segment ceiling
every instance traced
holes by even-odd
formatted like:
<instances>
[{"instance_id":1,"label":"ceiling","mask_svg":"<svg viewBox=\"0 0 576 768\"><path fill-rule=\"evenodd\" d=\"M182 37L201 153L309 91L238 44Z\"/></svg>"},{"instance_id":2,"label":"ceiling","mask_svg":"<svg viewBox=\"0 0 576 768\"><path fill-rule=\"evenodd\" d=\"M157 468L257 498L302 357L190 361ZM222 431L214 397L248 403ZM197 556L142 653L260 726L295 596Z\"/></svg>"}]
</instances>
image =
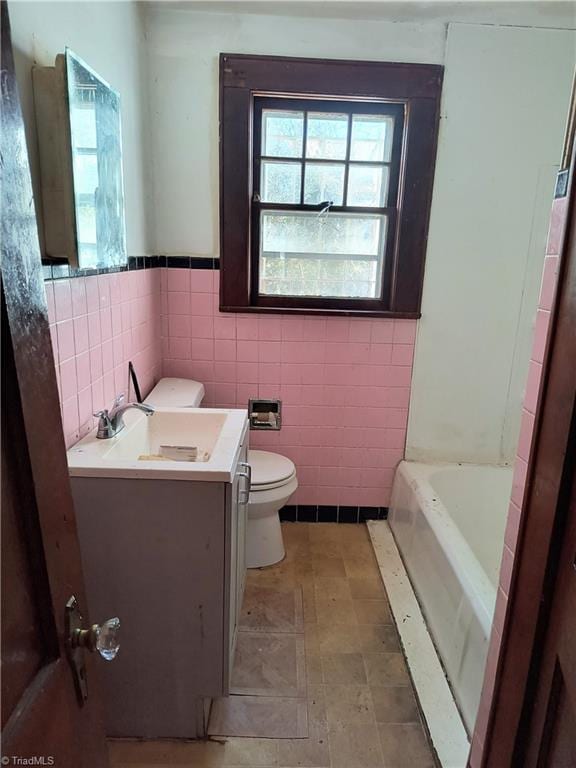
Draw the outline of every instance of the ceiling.
<instances>
[{"instance_id":1,"label":"ceiling","mask_svg":"<svg viewBox=\"0 0 576 768\"><path fill-rule=\"evenodd\" d=\"M447 23L451 22L576 29L576 1L570 0L463 0L452 2L441 0L429 0L425 2L418 0L332 0L181 0L177 2L170 0L155 0L154 5L198 12L250 14L322 18L335 18L355 20L379 20L395 22L432 22Z\"/></svg>"}]
</instances>

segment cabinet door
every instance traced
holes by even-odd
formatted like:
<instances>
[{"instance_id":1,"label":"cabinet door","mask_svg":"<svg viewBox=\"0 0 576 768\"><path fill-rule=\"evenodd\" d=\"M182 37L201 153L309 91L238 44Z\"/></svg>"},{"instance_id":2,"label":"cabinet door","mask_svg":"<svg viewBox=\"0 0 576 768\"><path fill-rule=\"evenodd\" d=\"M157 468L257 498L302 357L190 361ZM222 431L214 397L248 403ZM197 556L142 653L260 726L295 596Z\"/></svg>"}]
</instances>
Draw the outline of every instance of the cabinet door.
<instances>
[{"instance_id":1,"label":"cabinet door","mask_svg":"<svg viewBox=\"0 0 576 768\"><path fill-rule=\"evenodd\" d=\"M229 639L228 680L231 675L244 590L246 575L246 532L248 484L246 476L247 442L247 436L241 447L236 471L233 484L228 487L230 492L229 505L229 529L230 533L229 544L229 630Z\"/></svg>"}]
</instances>

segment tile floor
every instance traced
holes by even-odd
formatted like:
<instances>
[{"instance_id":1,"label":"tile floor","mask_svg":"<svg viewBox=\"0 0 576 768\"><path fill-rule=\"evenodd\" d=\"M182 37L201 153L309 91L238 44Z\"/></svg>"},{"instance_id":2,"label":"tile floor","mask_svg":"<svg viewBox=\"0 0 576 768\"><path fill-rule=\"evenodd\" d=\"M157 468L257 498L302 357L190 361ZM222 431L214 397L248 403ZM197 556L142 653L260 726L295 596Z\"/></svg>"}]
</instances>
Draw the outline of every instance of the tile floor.
<instances>
[{"instance_id":1,"label":"tile floor","mask_svg":"<svg viewBox=\"0 0 576 768\"><path fill-rule=\"evenodd\" d=\"M287 555L284 561L273 568L249 571L243 624L253 642L255 626L274 633L292 632L298 620L297 602L300 589L303 597L304 635L308 705L308 738L231 738L200 742L141 742L117 741L109 743L112 768L157 768L175 765L202 768L242 766L261 768L433 768L436 764L426 737L366 527L361 525L287 523L283 525ZM278 592L290 592L291 598L278 599ZM275 648L283 645L278 635ZM274 594L275 604L266 603ZM263 676L263 686L271 678Z\"/></svg>"}]
</instances>

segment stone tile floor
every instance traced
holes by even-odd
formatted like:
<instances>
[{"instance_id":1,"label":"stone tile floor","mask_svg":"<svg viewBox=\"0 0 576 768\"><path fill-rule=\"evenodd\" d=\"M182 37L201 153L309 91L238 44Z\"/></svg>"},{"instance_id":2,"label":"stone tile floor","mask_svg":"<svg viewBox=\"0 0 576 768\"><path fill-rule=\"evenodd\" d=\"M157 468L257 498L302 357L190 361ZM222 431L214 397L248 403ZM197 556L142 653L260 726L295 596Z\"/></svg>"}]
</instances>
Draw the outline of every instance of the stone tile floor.
<instances>
[{"instance_id":1,"label":"stone tile floor","mask_svg":"<svg viewBox=\"0 0 576 768\"><path fill-rule=\"evenodd\" d=\"M435 761L421 722L418 708L366 528L362 525L285 523L283 527L287 555L283 562L271 568L249 571L247 587L253 591L302 589L303 598L309 738L288 739L227 738L203 742L148 742L110 741L112 768L160 768L170 766L205 768L246 766L260 768L433 768Z\"/></svg>"}]
</instances>

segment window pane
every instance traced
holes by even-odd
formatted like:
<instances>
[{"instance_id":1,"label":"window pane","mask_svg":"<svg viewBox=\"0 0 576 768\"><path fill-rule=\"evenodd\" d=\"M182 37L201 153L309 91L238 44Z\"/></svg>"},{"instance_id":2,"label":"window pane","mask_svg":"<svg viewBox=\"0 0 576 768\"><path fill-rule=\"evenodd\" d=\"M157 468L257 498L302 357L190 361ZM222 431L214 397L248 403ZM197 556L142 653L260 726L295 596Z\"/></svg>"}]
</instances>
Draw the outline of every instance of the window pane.
<instances>
[{"instance_id":1,"label":"window pane","mask_svg":"<svg viewBox=\"0 0 576 768\"><path fill-rule=\"evenodd\" d=\"M308 113L306 152L307 158L330 159L344 159L346 155L348 128L348 115L332 113Z\"/></svg>"},{"instance_id":2,"label":"window pane","mask_svg":"<svg viewBox=\"0 0 576 768\"><path fill-rule=\"evenodd\" d=\"M387 166L354 165L350 165L349 169L347 205L352 206L373 207L383 207L387 205L389 170Z\"/></svg>"},{"instance_id":3,"label":"window pane","mask_svg":"<svg viewBox=\"0 0 576 768\"><path fill-rule=\"evenodd\" d=\"M335 205L342 205L343 201L344 175L344 164L306 163L305 174L304 201L307 204L318 204L326 201L330 201Z\"/></svg>"},{"instance_id":4,"label":"window pane","mask_svg":"<svg viewBox=\"0 0 576 768\"><path fill-rule=\"evenodd\" d=\"M267 156L290 157L302 157L304 116L302 112L278 110L262 110L262 154Z\"/></svg>"},{"instance_id":5,"label":"window pane","mask_svg":"<svg viewBox=\"0 0 576 768\"><path fill-rule=\"evenodd\" d=\"M293 163L273 161L262 161L261 174L261 186L260 193L262 202L287 203L300 203L301 171L301 163Z\"/></svg>"},{"instance_id":6,"label":"window pane","mask_svg":"<svg viewBox=\"0 0 576 768\"><path fill-rule=\"evenodd\" d=\"M330 297L379 298L381 291L381 275L386 236L386 217L380 215L299 213L295 212L263 211L261 215L261 231L259 277L259 293L267 295Z\"/></svg>"},{"instance_id":7,"label":"window pane","mask_svg":"<svg viewBox=\"0 0 576 768\"><path fill-rule=\"evenodd\" d=\"M354 115L352 119L352 129L350 159L358 161L384 161L389 162L391 158L394 121L393 117L378 115Z\"/></svg>"}]
</instances>

